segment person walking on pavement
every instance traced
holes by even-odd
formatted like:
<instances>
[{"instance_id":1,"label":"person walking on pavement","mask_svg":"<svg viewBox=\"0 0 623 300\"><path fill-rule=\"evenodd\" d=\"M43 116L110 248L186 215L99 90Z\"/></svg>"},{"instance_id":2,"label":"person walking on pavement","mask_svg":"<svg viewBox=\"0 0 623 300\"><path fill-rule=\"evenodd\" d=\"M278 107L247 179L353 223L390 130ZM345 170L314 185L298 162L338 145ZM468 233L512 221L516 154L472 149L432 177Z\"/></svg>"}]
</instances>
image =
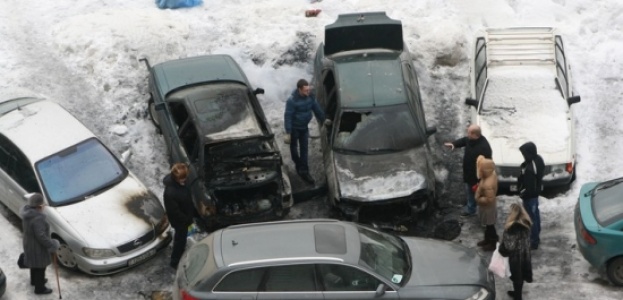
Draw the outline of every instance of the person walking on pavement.
<instances>
[{"instance_id":1,"label":"person walking on pavement","mask_svg":"<svg viewBox=\"0 0 623 300\"><path fill-rule=\"evenodd\" d=\"M521 165L521 173L518 179L519 194L525 208L532 221L531 235L530 238L532 251L538 249L540 242L540 235L541 227L539 205L539 195L542 189L542 181L544 174L544 162L541 156L537 152L537 147L533 142L528 142L519 147L519 149L523 156L525 161Z\"/></svg>"},{"instance_id":2,"label":"person walking on pavement","mask_svg":"<svg viewBox=\"0 0 623 300\"><path fill-rule=\"evenodd\" d=\"M308 125L312 118L312 113L314 114L319 124L325 124L325 115L312 93L308 82L304 79L300 79L297 83L297 89L295 89L287 100L284 116L284 125L286 133L284 140L285 144L290 144L290 150L292 159L295 164L297 173L302 179L311 184L315 182L313 178L309 173L308 158L308 148L309 132Z\"/></svg>"},{"instance_id":3,"label":"person walking on pavement","mask_svg":"<svg viewBox=\"0 0 623 300\"><path fill-rule=\"evenodd\" d=\"M444 145L452 149L464 147L463 166L463 176L467 198L467 205L461 216L472 216L476 214L476 204L474 194L477 188L478 179L476 172L476 158L481 155L488 159L492 159L492 150L486 138L482 136L480 126L473 124L467 127L467 136L458 139L452 142L446 142Z\"/></svg>"},{"instance_id":4,"label":"person walking on pavement","mask_svg":"<svg viewBox=\"0 0 623 300\"><path fill-rule=\"evenodd\" d=\"M187 165L182 163L177 163L172 166L170 174L166 175L162 181L165 187L164 192L163 199L168 219L171 225L175 229L173 244L173 248L170 262L170 266L176 269L186 247L188 231L188 227L193 223L193 219L196 213L190 190L186 185L186 181L189 173Z\"/></svg>"},{"instance_id":5,"label":"person walking on pavement","mask_svg":"<svg viewBox=\"0 0 623 300\"><path fill-rule=\"evenodd\" d=\"M501 256L509 258L509 265L511 274L510 278L513 283L513 290L506 293L515 300L522 300L522 290L524 281L530 283L533 281L533 275L531 261L530 238L530 234L532 222L528 214L521 204L514 203L510 205L510 210L505 224L501 242L498 250Z\"/></svg>"},{"instance_id":6,"label":"person walking on pavement","mask_svg":"<svg viewBox=\"0 0 623 300\"><path fill-rule=\"evenodd\" d=\"M30 270L30 284L35 286L34 294L48 294L52 293L52 289L45 287L46 280L45 275L46 267L52 263L52 255L56 255L56 251L60 248L60 242L51 238L50 227L46 216L43 211L45 205L43 196L39 193L30 193L25 196L27 204L20 209L20 215L22 219L23 236L24 263Z\"/></svg>"},{"instance_id":7,"label":"person walking on pavement","mask_svg":"<svg viewBox=\"0 0 623 300\"><path fill-rule=\"evenodd\" d=\"M477 203L480 220L482 225L485 226L484 239L476 244L485 251L491 251L495 250L498 237L495 227L497 220L497 201L496 197L498 188L498 180L494 162L490 159L486 159L483 155L477 157L477 172L479 180L478 187L475 193L475 199Z\"/></svg>"}]
</instances>

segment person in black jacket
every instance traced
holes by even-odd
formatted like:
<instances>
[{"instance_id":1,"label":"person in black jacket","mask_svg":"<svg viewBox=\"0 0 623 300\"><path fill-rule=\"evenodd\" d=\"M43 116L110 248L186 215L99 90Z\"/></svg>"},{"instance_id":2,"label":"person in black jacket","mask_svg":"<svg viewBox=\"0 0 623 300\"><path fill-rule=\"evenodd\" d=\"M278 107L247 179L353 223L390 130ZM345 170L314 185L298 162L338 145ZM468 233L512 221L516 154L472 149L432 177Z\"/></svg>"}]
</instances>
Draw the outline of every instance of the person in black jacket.
<instances>
[{"instance_id":1,"label":"person in black jacket","mask_svg":"<svg viewBox=\"0 0 623 300\"><path fill-rule=\"evenodd\" d=\"M513 291L508 291L507 294L516 300L522 300L522 290L524 281L530 283L533 281L533 275L531 262L530 235L532 224L531 220L524 208L516 202L510 205L510 211L504 226L504 231L500 245L498 250L501 256L509 258L509 265L511 273L510 279L513 283Z\"/></svg>"},{"instance_id":2,"label":"person in black jacket","mask_svg":"<svg viewBox=\"0 0 623 300\"><path fill-rule=\"evenodd\" d=\"M528 142L519 147L525 161L521 165L521 174L518 178L519 195L523 202L523 206L532 220L531 237L530 236L532 250L537 250L540 242L539 234L541 230L539 204L539 194L542 189L542 181L544 174L544 162L540 155L538 155L536 146L533 142Z\"/></svg>"},{"instance_id":3,"label":"person in black jacket","mask_svg":"<svg viewBox=\"0 0 623 300\"><path fill-rule=\"evenodd\" d=\"M480 126L473 124L467 127L467 136L458 139L452 142L447 142L444 145L452 149L464 147L463 168L463 177L466 185L467 203L465 211L460 215L465 216L472 216L476 214L476 202L474 196L477 186L478 180L476 166L477 158L481 155L488 159L492 159L492 150L486 138L482 136Z\"/></svg>"},{"instance_id":4,"label":"person in black jacket","mask_svg":"<svg viewBox=\"0 0 623 300\"><path fill-rule=\"evenodd\" d=\"M186 245L188 231L188 227L193 223L193 219L196 213L190 190L185 184L188 176L188 167L182 163L177 163L172 166L170 174L164 177L163 182L165 186L163 199L169 222L175 231L172 251L170 263L171 267L177 268L178 264L185 249Z\"/></svg>"}]
</instances>

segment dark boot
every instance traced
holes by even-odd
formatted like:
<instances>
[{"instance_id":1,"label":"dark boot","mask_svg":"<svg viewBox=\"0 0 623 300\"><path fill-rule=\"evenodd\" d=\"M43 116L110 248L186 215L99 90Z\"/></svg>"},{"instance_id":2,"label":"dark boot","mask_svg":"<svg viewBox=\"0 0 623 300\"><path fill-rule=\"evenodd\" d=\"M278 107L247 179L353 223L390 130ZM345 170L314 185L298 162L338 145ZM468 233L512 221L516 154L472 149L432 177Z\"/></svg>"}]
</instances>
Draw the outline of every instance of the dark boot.
<instances>
[{"instance_id":1,"label":"dark boot","mask_svg":"<svg viewBox=\"0 0 623 300\"><path fill-rule=\"evenodd\" d=\"M482 250L487 252L492 251L494 251L496 248L496 241L490 240L488 240L487 243L482 246L481 245Z\"/></svg>"},{"instance_id":2,"label":"dark boot","mask_svg":"<svg viewBox=\"0 0 623 300\"><path fill-rule=\"evenodd\" d=\"M477 245L479 247L481 247L485 245L486 243L487 245L487 240L482 240L478 242Z\"/></svg>"},{"instance_id":3,"label":"dark boot","mask_svg":"<svg viewBox=\"0 0 623 300\"><path fill-rule=\"evenodd\" d=\"M44 286L41 288L35 288L34 294L51 294L53 290Z\"/></svg>"}]
</instances>

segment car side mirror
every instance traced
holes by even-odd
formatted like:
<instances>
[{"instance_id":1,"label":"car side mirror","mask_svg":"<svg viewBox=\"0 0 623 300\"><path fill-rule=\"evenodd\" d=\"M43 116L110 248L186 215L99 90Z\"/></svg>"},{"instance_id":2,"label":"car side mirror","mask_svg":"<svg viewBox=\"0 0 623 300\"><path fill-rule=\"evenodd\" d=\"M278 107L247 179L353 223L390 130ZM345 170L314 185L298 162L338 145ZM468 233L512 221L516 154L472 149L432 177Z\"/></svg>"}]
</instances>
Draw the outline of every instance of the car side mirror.
<instances>
[{"instance_id":1,"label":"car side mirror","mask_svg":"<svg viewBox=\"0 0 623 300\"><path fill-rule=\"evenodd\" d=\"M156 111L160 111L165 109L165 103L157 103L159 104L155 104L155 109Z\"/></svg>"},{"instance_id":2,"label":"car side mirror","mask_svg":"<svg viewBox=\"0 0 623 300\"><path fill-rule=\"evenodd\" d=\"M567 98L567 101L569 106L575 103L579 103L581 101L581 97L578 95L577 95Z\"/></svg>"},{"instance_id":3,"label":"car side mirror","mask_svg":"<svg viewBox=\"0 0 623 300\"><path fill-rule=\"evenodd\" d=\"M465 100L465 104L476 107L477 109L478 105L478 100L471 98L466 98Z\"/></svg>"},{"instance_id":4,"label":"car side mirror","mask_svg":"<svg viewBox=\"0 0 623 300\"><path fill-rule=\"evenodd\" d=\"M385 284L381 283L380 283L376 289L375 295L376 297L380 297L380 296L384 295L386 287Z\"/></svg>"},{"instance_id":5,"label":"car side mirror","mask_svg":"<svg viewBox=\"0 0 623 300\"><path fill-rule=\"evenodd\" d=\"M265 93L264 89L260 88L256 88L253 92L254 95L263 94Z\"/></svg>"},{"instance_id":6,"label":"car side mirror","mask_svg":"<svg viewBox=\"0 0 623 300\"><path fill-rule=\"evenodd\" d=\"M437 131L437 130L436 126L430 126L426 128L426 133L427 137L428 137L436 133Z\"/></svg>"}]
</instances>

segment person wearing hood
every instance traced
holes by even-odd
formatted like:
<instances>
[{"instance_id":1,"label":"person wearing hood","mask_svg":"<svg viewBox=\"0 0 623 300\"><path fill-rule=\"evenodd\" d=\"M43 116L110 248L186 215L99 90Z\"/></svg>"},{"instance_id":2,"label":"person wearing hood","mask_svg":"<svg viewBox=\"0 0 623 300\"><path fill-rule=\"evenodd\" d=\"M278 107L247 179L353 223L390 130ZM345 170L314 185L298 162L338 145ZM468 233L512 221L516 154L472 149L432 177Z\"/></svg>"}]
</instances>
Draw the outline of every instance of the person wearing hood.
<instances>
[{"instance_id":1,"label":"person wearing hood","mask_svg":"<svg viewBox=\"0 0 623 300\"><path fill-rule=\"evenodd\" d=\"M188 228L193 222L196 211L192 198L190 189L186 185L186 181L189 173L187 165L182 163L175 163L171 169L171 173L164 177L163 182L165 187L164 192L163 199L168 219L171 225L175 229L173 244L173 248L170 262L170 266L176 269L186 247Z\"/></svg>"},{"instance_id":2,"label":"person wearing hood","mask_svg":"<svg viewBox=\"0 0 623 300\"><path fill-rule=\"evenodd\" d=\"M533 281L533 275L531 262L530 235L532 224L531 220L523 206L517 203L511 204L509 214L505 223L501 242L498 250L501 256L509 258L509 265L511 274L510 278L513 283L513 290L506 293L515 300L522 300L522 289L524 281L530 283Z\"/></svg>"},{"instance_id":3,"label":"person wearing hood","mask_svg":"<svg viewBox=\"0 0 623 300\"><path fill-rule=\"evenodd\" d=\"M45 204L43 196L39 193L31 193L24 196L27 200L27 204L20 209L20 215L22 219L23 236L24 263L30 270L30 278L31 284L35 287L34 294L48 294L52 293L52 289L45 287L46 280L45 275L46 267L52 263L52 255L56 255L56 251L60 248L60 242L51 238L50 230L50 226L47 221L47 217L43 212Z\"/></svg>"},{"instance_id":4,"label":"person wearing hood","mask_svg":"<svg viewBox=\"0 0 623 300\"><path fill-rule=\"evenodd\" d=\"M532 250L537 250L540 242L539 234L541 230L539 204L539 195L542 189L542 181L544 174L544 162L540 155L538 155L536 145L531 142L527 142L518 148L524 157L524 161L521 165L521 173L518 179L519 194L525 209L532 220L531 237L530 236Z\"/></svg>"},{"instance_id":5,"label":"person wearing hood","mask_svg":"<svg viewBox=\"0 0 623 300\"><path fill-rule=\"evenodd\" d=\"M498 237L495 227L497 220L497 201L496 197L498 189L498 180L493 160L488 159L481 155L477 159L477 172L479 179L478 187L475 193L475 199L477 203L480 220L482 225L485 226L484 239L476 244L485 251L491 251L495 250Z\"/></svg>"},{"instance_id":6,"label":"person wearing hood","mask_svg":"<svg viewBox=\"0 0 623 300\"><path fill-rule=\"evenodd\" d=\"M284 116L284 125L286 133L284 140L284 144L290 144L290 150L292 159L295 164L297 174L308 183L313 184L314 180L309 173L308 158L308 146L309 132L308 125L312 118L312 113L314 114L319 124L330 125L330 121L325 122L325 115L312 93L308 82L304 79L300 79L297 83L297 89L295 89L287 100Z\"/></svg>"},{"instance_id":7,"label":"person wearing hood","mask_svg":"<svg viewBox=\"0 0 623 300\"><path fill-rule=\"evenodd\" d=\"M492 159L492 150L486 138L482 135L480 126L473 124L467 127L467 136L458 139L452 142L446 142L444 145L452 149L465 147L463 161L463 176L467 198L466 210L460 215L464 216L472 216L476 214L476 203L474 194L477 188L478 178L476 172L476 163L477 157L481 155L488 159Z\"/></svg>"}]
</instances>

